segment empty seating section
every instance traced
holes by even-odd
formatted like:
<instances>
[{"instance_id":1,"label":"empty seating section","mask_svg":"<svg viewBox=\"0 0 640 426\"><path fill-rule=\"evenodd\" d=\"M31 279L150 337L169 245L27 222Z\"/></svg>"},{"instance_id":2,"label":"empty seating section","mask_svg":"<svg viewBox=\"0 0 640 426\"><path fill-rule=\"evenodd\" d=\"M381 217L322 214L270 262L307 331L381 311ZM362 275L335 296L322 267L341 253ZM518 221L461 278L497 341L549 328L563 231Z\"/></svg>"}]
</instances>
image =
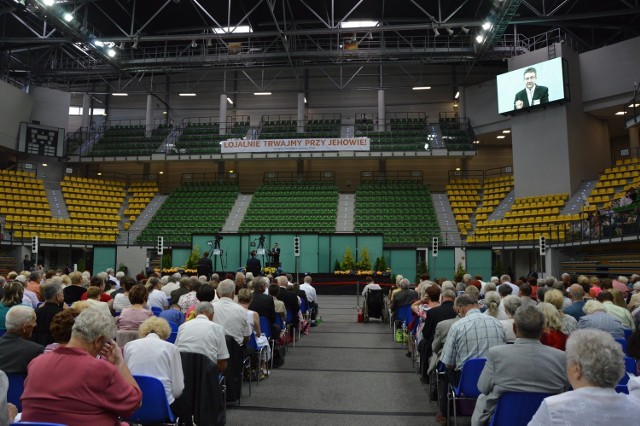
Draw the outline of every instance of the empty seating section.
<instances>
[{"instance_id":1,"label":"empty seating section","mask_svg":"<svg viewBox=\"0 0 640 426\"><path fill-rule=\"evenodd\" d=\"M241 138L245 137L250 126L248 121L241 121L227 124L226 130L226 134L220 135L220 127L219 123L210 120L207 122L188 122L182 130L180 135L176 141L173 149L167 154L216 154L220 153L220 142L232 138Z\"/></svg>"},{"instance_id":2,"label":"empty seating section","mask_svg":"<svg viewBox=\"0 0 640 426\"><path fill-rule=\"evenodd\" d=\"M471 128L467 119L462 119L455 117L440 117L439 123L441 128L442 138L445 142L447 149L451 151L475 150L473 142L473 136L470 130Z\"/></svg>"},{"instance_id":3,"label":"empty seating section","mask_svg":"<svg viewBox=\"0 0 640 426\"><path fill-rule=\"evenodd\" d=\"M382 131L375 128L373 119L364 116L356 118L355 125L355 137L367 136L371 139L371 151L424 151L427 140L427 120L426 116L403 118L391 118L386 126L386 130Z\"/></svg>"},{"instance_id":4,"label":"empty seating section","mask_svg":"<svg viewBox=\"0 0 640 426\"><path fill-rule=\"evenodd\" d=\"M611 206L613 200L617 200L624 195L624 192L632 187L637 188L640 184L640 158L630 158L623 160L618 160L615 166L604 170L587 200L589 204L584 206L585 212L594 212L599 209Z\"/></svg>"},{"instance_id":5,"label":"empty seating section","mask_svg":"<svg viewBox=\"0 0 640 426\"><path fill-rule=\"evenodd\" d=\"M119 232L119 224L121 220L118 212L122 206L125 196L124 184L119 182L95 179L66 176L60 185L72 223L80 229L83 233L88 234L87 238L102 241L114 242Z\"/></svg>"},{"instance_id":6,"label":"empty seating section","mask_svg":"<svg viewBox=\"0 0 640 426\"><path fill-rule=\"evenodd\" d=\"M303 138L321 138L340 137L341 125L341 121L339 117L328 119L310 119L300 123L301 128L299 133L298 124L297 120L292 118L284 119L272 119L268 116L263 116L261 122L259 139L280 139Z\"/></svg>"},{"instance_id":7,"label":"empty seating section","mask_svg":"<svg viewBox=\"0 0 640 426\"><path fill-rule=\"evenodd\" d=\"M199 233L214 234L220 231L238 195L238 186L234 184L229 184L209 182L191 182L182 185L170 195L135 241L140 244L156 244L157 236L163 236L165 244L191 244L192 234Z\"/></svg>"},{"instance_id":8,"label":"empty seating section","mask_svg":"<svg viewBox=\"0 0 640 426\"><path fill-rule=\"evenodd\" d=\"M569 194L555 194L516 199L510 210L506 212L505 217L497 220L477 222L474 234L468 238L467 242L481 243L486 242L511 242L526 241L530 242L536 240L541 236L552 239L565 239L565 232L569 227L571 221L580 220L580 214L568 215L560 215L560 211L569 198Z\"/></svg>"},{"instance_id":9,"label":"empty seating section","mask_svg":"<svg viewBox=\"0 0 640 426\"><path fill-rule=\"evenodd\" d=\"M51 214L44 187L43 181L35 177L35 173L9 170L0 170L0 215L5 216L6 230L13 233L14 238L31 237L31 229L36 230L38 226L51 220Z\"/></svg>"},{"instance_id":10,"label":"empty seating section","mask_svg":"<svg viewBox=\"0 0 640 426\"><path fill-rule=\"evenodd\" d=\"M91 151L90 155L95 156L133 156L142 155L146 156L150 155L162 145L172 128L168 126L162 125L152 131L150 135L146 135L145 129L145 125L114 125L106 130Z\"/></svg>"},{"instance_id":11,"label":"empty seating section","mask_svg":"<svg viewBox=\"0 0 640 426\"><path fill-rule=\"evenodd\" d=\"M453 179L446 186L446 192L460 232L462 236L466 236L468 232L472 229L471 217L475 212L480 201L480 183L479 179Z\"/></svg>"},{"instance_id":12,"label":"empty seating section","mask_svg":"<svg viewBox=\"0 0 640 426\"><path fill-rule=\"evenodd\" d=\"M335 231L338 199L338 190L334 183L311 181L305 182L286 182L268 183L259 187L254 194L244 219L240 227L241 232L287 232L291 231L329 233Z\"/></svg>"},{"instance_id":13,"label":"empty seating section","mask_svg":"<svg viewBox=\"0 0 640 426\"><path fill-rule=\"evenodd\" d=\"M481 201L481 206L477 209L475 219L478 221L482 221L487 220L488 217L494 210L514 188L514 180L513 175L506 175L508 176L503 176L485 179Z\"/></svg>"},{"instance_id":14,"label":"empty seating section","mask_svg":"<svg viewBox=\"0 0 640 426\"><path fill-rule=\"evenodd\" d=\"M356 190L355 217L355 232L360 233L382 233L384 237L384 243L391 245L409 245L426 244L430 242L432 237L439 236L439 227L430 192L420 181L402 180L390 180L379 182L373 181L361 183Z\"/></svg>"},{"instance_id":15,"label":"empty seating section","mask_svg":"<svg viewBox=\"0 0 640 426\"><path fill-rule=\"evenodd\" d=\"M129 221L124 224L125 229L129 229L138 217L158 192L158 187L156 182L134 182L128 187L128 192L131 196L128 201L128 206L124 211L124 215Z\"/></svg>"}]
</instances>

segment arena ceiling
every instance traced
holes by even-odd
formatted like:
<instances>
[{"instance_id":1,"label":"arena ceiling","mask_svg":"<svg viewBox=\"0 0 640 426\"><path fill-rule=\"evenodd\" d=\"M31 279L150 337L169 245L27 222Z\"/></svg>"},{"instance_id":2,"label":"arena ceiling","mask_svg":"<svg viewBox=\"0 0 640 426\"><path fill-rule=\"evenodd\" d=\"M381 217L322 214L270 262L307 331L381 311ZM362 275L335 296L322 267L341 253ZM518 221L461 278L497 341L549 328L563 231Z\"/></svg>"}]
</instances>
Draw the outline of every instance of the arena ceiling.
<instances>
[{"instance_id":1,"label":"arena ceiling","mask_svg":"<svg viewBox=\"0 0 640 426\"><path fill-rule=\"evenodd\" d=\"M75 84L154 74L184 73L192 70L289 69L296 73L312 67L329 68L360 64L376 65L395 64L462 64L470 72L474 67L547 46L554 42L565 42L578 51L586 51L640 35L640 7L637 0L429 0L52 0L0 0L0 77L17 85L38 84L71 87ZM350 29L346 23L360 20L360 27ZM488 31L481 28L486 21L492 23Z\"/></svg>"}]
</instances>

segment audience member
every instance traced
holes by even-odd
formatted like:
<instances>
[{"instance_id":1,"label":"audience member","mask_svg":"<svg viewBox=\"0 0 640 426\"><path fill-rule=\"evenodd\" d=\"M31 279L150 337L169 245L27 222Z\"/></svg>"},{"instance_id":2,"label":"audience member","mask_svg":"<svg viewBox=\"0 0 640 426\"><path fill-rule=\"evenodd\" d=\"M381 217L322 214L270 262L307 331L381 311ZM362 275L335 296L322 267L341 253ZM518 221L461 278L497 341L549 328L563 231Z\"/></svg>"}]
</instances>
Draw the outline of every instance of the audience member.
<instances>
[{"instance_id":1,"label":"audience member","mask_svg":"<svg viewBox=\"0 0 640 426\"><path fill-rule=\"evenodd\" d=\"M236 283L230 280L224 280L219 283L217 291L219 300L214 302L215 316L213 321L223 327L226 334L234 338L241 347L247 342L251 332L247 317L246 310L237 303L233 301L236 287Z\"/></svg>"},{"instance_id":2,"label":"audience member","mask_svg":"<svg viewBox=\"0 0 640 426\"><path fill-rule=\"evenodd\" d=\"M457 317L457 312L454 308L454 301L456 297L454 290L450 289L443 289L441 293L441 302L440 306L430 309L424 321L424 325L422 329L423 338L418 347L420 355L421 375L421 380L425 383L428 379L428 373L427 366L432 353L432 347L437 326L440 322Z\"/></svg>"},{"instance_id":3,"label":"audience member","mask_svg":"<svg viewBox=\"0 0 640 426\"><path fill-rule=\"evenodd\" d=\"M109 308L108 303L101 301L100 302L101 288L96 286L90 286L84 296L87 296L85 300L92 308L100 310L107 314L111 315L111 312Z\"/></svg>"},{"instance_id":4,"label":"audience member","mask_svg":"<svg viewBox=\"0 0 640 426\"><path fill-rule=\"evenodd\" d=\"M147 290L142 284L136 284L129 292L129 299L131 303L131 306L123 309L121 315L116 319L118 330L122 330L137 331L142 323L154 314L150 310L146 309L147 299Z\"/></svg>"},{"instance_id":5,"label":"audience member","mask_svg":"<svg viewBox=\"0 0 640 426\"><path fill-rule=\"evenodd\" d=\"M271 284L268 289L269 295L273 298L274 302L274 307L276 314L280 316L282 324L286 323L285 322L286 316L286 309L284 304L285 303L278 299L281 289L277 284Z\"/></svg>"},{"instance_id":6,"label":"audience member","mask_svg":"<svg viewBox=\"0 0 640 426\"><path fill-rule=\"evenodd\" d=\"M603 304L596 300L588 300L583 308L585 315L578 321L578 329L598 329L610 333L614 339L624 339L624 329L619 319L609 314Z\"/></svg>"},{"instance_id":7,"label":"audience member","mask_svg":"<svg viewBox=\"0 0 640 426\"><path fill-rule=\"evenodd\" d=\"M132 374L150 376L159 379L163 384L169 405L171 404L181 395L184 388L184 380L180 352L177 346L166 341L171 333L171 329L167 321L161 318L153 316L144 321L139 328L139 339L127 343L124 348L124 359Z\"/></svg>"},{"instance_id":8,"label":"audience member","mask_svg":"<svg viewBox=\"0 0 640 426\"><path fill-rule=\"evenodd\" d=\"M298 299L296 295L293 291L288 291L288 279L284 276L279 276L277 280L280 290L277 298L284 303L285 309L291 314L292 318L293 327L298 329L299 317L299 304Z\"/></svg>"},{"instance_id":9,"label":"audience member","mask_svg":"<svg viewBox=\"0 0 640 426\"><path fill-rule=\"evenodd\" d=\"M501 312L500 308L501 302L501 298L498 292L494 291L490 291L485 294L485 297L483 303L486 308L484 314L490 316L499 320L504 320L508 319L505 312ZM507 290L511 287L506 286Z\"/></svg>"},{"instance_id":10,"label":"audience member","mask_svg":"<svg viewBox=\"0 0 640 426\"><path fill-rule=\"evenodd\" d=\"M180 305L182 310L182 305L179 304L179 301L182 296L188 294L192 292L191 287L191 283L192 283L191 279L187 277L182 277L179 282L179 287L171 292L171 304L176 304ZM185 308L182 313L186 312Z\"/></svg>"},{"instance_id":11,"label":"audience member","mask_svg":"<svg viewBox=\"0 0 640 426\"><path fill-rule=\"evenodd\" d=\"M34 309L38 307L39 301L36 294L27 288L28 280L25 275L18 275L15 280L20 283L23 287L23 295L22 304L30 306Z\"/></svg>"},{"instance_id":12,"label":"audience member","mask_svg":"<svg viewBox=\"0 0 640 426\"><path fill-rule=\"evenodd\" d=\"M168 305L168 301L165 293L161 291L161 286L159 278L155 277L150 277L147 282L147 287L149 292L148 297L148 306L151 308L167 309Z\"/></svg>"},{"instance_id":13,"label":"audience member","mask_svg":"<svg viewBox=\"0 0 640 426\"><path fill-rule=\"evenodd\" d=\"M540 302L536 307L539 311L543 313L545 319L544 328L540 341L545 345L553 347L561 350L565 350L566 343L568 336L561 331L562 327L562 321L558 309L552 304L545 302Z\"/></svg>"},{"instance_id":14,"label":"audience member","mask_svg":"<svg viewBox=\"0 0 640 426\"><path fill-rule=\"evenodd\" d=\"M619 319L623 327L631 330L635 329L635 324L632 317L630 312L625 308L614 304L613 301L614 297L612 291L603 291L597 296L597 300L601 302L606 309L607 313Z\"/></svg>"},{"instance_id":15,"label":"audience member","mask_svg":"<svg viewBox=\"0 0 640 426\"><path fill-rule=\"evenodd\" d=\"M371 289L372 290L381 290L382 288L379 284L375 283L372 277L368 276L365 280L366 284L363 288L362 293L361 291L362 296L365 296L367 292Z\"/></svg>"},{"instance_id":16,"label":"audience member","mask_svg":"<svg viewBox=\"0 0 640 426\"><path fill-rule=\"evenodd\" d=\"M251 333L255 335L257 345L258 349L265 348L264 357L260 360L261 378L265 378L268 373L266 366L266 362L270 359L271 352L267 336L263 334L260 328L260 322L258 313L249 309L252 300L253 294L249 289L241 289L238 294L238 304L245 310Z\"/></svg>"},{"instance_id":17,"label":"audience member","mask_svg":"<svg viewBox=\"0 0 640 426\"><path fill-rule=\"evenodd\" d=\"M45 284L42 288L42 292L46 302L36 309L36 320L37 324L33 332L32 340L37 343L44 346L48 345L54 342L50 329L51 322L55 315L63 310L62 306L64 297L62 285L58 281Z\"/></svg>"},{"instance_id":18,"label":"audience member","mask_svg":"<svg viewBox=\"0 0 640 426\"><path fill-rule=\"evenodd\" d=\"M499 396L506 392L533 392L557 394L563 392L566 388L566 358L564 352L541 344L540 340L544 327L544 315L533 306L520 307L515 313L512 326L517 337L513 345L494 346L486 352L487 361L478 382L478 389L482 392L477 400L472 418L472 425L486 425L495 409ZM530 369L534 365L544 365L542 374L536 375L522 374Z\"/></svg>"},{"instance_id":19,"label":"audience member","mask_svg":"<svg viewBox=\"0 0 640 426\"><path fill-rule=\"evenodd\" d=\"M49 352L60 346L64 346L67 344L71 337L72 328L76 318L80 313L80 311L74 308L67 308L69 309L64 309L56 314L53 318L50 325L50 331L54 342L46 346L44 352Z\"/></svg>"},{"instance_id":20,"label":"audience member","mask_svg":"<svg viewBox=\"0 0 640 426\"><path fill-rule=\"evenodd\" d=\"M89 287L99 287L100 293L99 291L99 296L98 300L102 302L107 303L113 299L110 296L104 292L105 286L105 279L98 277L100 276L96 276L91 278ZM87 300L88 295L85 291L82 295L80 300Z\"/></svg>"},{"instance_id":21,"label":"audience member","mask_svg":"<svg viewBox=\"0 0 640 426\"><path fill-rule=\"evenodd\" d=\"M517 295L519 291L519 290L518 286L517 286L511 282L511 278L509 275L505 274L500 277L500 285L505 284L507 284L512 290L511 294Z\"/></svg>"},{"instance_id":22,"label":"audience member","mask_svg":"<svg viewBox=\"0 0 640 426\"><path fill-rule=\"evenodd\" d=\"M577 321L579 321L581 317L585 315L583 311L583 308L586 302L584 298L585 294L584 288L579 284L572 284L568 290L569 297L573 303L562 310L566 315L570 315Z\"/></svg>"},{"instance_id":23,"label":"audience member","mask_svg":"<svg viewBox=\"0 0 640 426\"><path fill-rule=\"evenodd\" d=\"M30 272L29 277L29 281L26 286L26 289L35 294L39 302L44 302L45 300L41 288L42 275L42 271L36 270Z\"/></svg>"},{"instance_id":24,"label":"audience member","mask_svg":"<svg viewBox=\"0 0 640 426\"><path fill-rule=\"evenodd\" d=\"M176 303L181 307L182 312L186 314L190 307L197 305L199 301L196 294L202 283L197 279L189 279L189 292L181 295ZM177 292L182 289L182 288L172 293L172 305L173 303L173 294L177 294ZM182 286L182 280L181 283Z\"/></svg>"},{"instance_id":25,"label":"audience member","mask_svg":"<svg viewBox=\"0 0 640 426\"><path fill-rule=\"evenodd\" d=\"M185 322L185 316L180 309L179 305L175 304L169 307L169 309L165 310L158 315L158 317L162 318L168 321L168 322L172 322L178 325L178 326Z\"/></svg>"},{"instance_id":26,"label":"audience member","mask_svg":"<svg viewBox=\"0 0 640 426\"><path fill-rule=\"evenodd\" d=\"M522 307L534 306L538 303L531 297L532 293L532 287L529 282L524 282L519 286L520 290L518 294L520 298Z\"/></svg>"},{"instance_id":27,"label":"audience member","mask_svg":"<svg viewBox=\"0 0 640 426\"><path fill-rule=\"evenodd\" d=\"M419 299L419 296L415 290L409 288L410 283L408 279L404 278L400 280L399 285L400 290L395 293L391 306L392 319L395 318L395 314L399 308L403 306L410 305L415 301Z\"/></svg>"},{"instance_id":28,"label":"audience member","mask_svg":"<svg viewBox=\"0 0 640 426\"><path fill-rule=\"evenodd\" d=\"M12 307L23 304L24 287L23 284L18 281L9 281L3 288L3 295L0 304L0 330L6 330L5 319L8 312ZM30 301L27 306L31 306Z\"/></svg>"},{"instance_id":29,"label":"audience member","mask_svg":"<svg viewBox=\"0 0 640 426\"><path fill-rule=\"evenodd\" d=\"M445 379L450 383L458 383L462 367L468 359L485 357L487 351L492 347L506 343L504 329L502 325L497 319L481 313L478 306L477 300L465 295L456 297L455 306L458 314L463 318L451 325L439 360L446 366L448 373ZM436 417L436 421L440 423L446 419L444 415L447 403L446 399L440 399L439 404L440 411Z\"/></svg>"},{"instance_id":30,"label":"audience member","mask_svg":"<svg viewBox=\"0 0 640 426\"><path fill-rule=\"evenodd\" d=\"M81 272L75 271L71 273L70 272L69 277L72 284L64 288L63 292L64 298L64 302L69 306L75 302L81 299L82 295L87 291L82 285L83 277Z\"/></svg>"},{"instance_id":31,"label":"audience member","mask_svg":"<svg viewBox=\"0 0 640 426\"><path fill-rule=\"evenodd\" d=\"M114 300L112 308L115 313L121 313L123 309L131 306L131 303L129 299L129 293L132 288L137 284L135 279L131 277L125 276L121 281L121 287L123 290L123 292L116 294L113 300Z\"/></svg>"},{"instance_id":32,"label":"audience member","mask_svg":"<svg viewBox=\"0 0 640 426\"><path fill-rule=\"evenodd\" d=\"M505 336L507 343L514 343L517 337L515 333L514 322L514 316L517 310L521 305L521 299L513 295L509 295L502 300L504 306L505 312L508 317L508 319L500 321L504 328L505 332Z\"/></svg>"},{"instance_id":33,"label":"audience member","mask_svg":"<svg viewBox=\"0 0 640 426\"><path fill-rule=\"evenodd\" d=\"M562 325L561 330L563 334L569 335L578 328L577 325L577 321L573 316L567 315L563 312L564 306L562 293L558 290L554 289L553 290L547 291L544 296L544 301L551 304L556 307L561 318Z\"/></svg>"},{"instance_id":34,"label":"audience member","mask_svg":"<svg viewBox=\"0 0 640 426\"><path fill-rule=\"evenodd\" d=\"M598 330L578 330L572 334L567 343L566 353L567 361L567 376L573 390L562 394L545 398L529 424L530 426L569 425L584 425L597 423L597 419L602 420L606 415L606 423L612 425L622 425L635 424L640 416L640 399L615 391L615 387L625 373L625 363L623 349L608 333Z\"/></svg>"},{"instance_id":35,"label":"audience member","mask_svg":"<svg viewBox=\"0 0 640 426\"><path fill-rule=\"evenodd\" d=\"M32 359L44 352L44 346L31 341L32 333L36 325L36 315L33 309L29 306L18 305L11 308L6 315L6 328L7 332L0 338L0 370L6 373L26 373L27 367Z\"/></svg>"},{"instance_id":36,"label":"audience member","mask_svg":"<svg viewBox=\"0 0 640 426\"><path fill-rule=\"evenodd\" d=\"M115 324L112 316L95 309L87 309L76 318L73 326L71 338L67 345L56 349L35 359L29 366L22 400L23 410L21 420L35 422L52 422L71 425L116 425L119 417L128 417L141 405L142 393L124 361L121 350L112 338L115 334ZM96 359L99 354L102 359Z\"/></svg>"},{"instance_id":37,"label":"audience member","mask_svg":"<svg viewBox=\"0 0 640 426\"><path fill-rule=\"evenodd\" d=\"M222 373L226 368L229 355L225 339L225 331L222 326L213 322L214 314L214 306L209 302L200 302L196 305L195 312L196 316L193 320L183 323L179 328L175 344L180 352L192 352L199 353L208 357L214 362L216 362L219 369Z\"/></svg>"},{"instance_id":38,"label":"audience member","mask_svg":"<svg viewBox=\"0 0 640 426\"><path fill-rule=\"evenodd\" d=\"M162 288L162 290L165 294L167 298L172 297L172 292L180 288L181 277L179 273L175 273L167 278L167 283ZM172 304L174 303L172 299Z\"/></svg>"}]
</instances>

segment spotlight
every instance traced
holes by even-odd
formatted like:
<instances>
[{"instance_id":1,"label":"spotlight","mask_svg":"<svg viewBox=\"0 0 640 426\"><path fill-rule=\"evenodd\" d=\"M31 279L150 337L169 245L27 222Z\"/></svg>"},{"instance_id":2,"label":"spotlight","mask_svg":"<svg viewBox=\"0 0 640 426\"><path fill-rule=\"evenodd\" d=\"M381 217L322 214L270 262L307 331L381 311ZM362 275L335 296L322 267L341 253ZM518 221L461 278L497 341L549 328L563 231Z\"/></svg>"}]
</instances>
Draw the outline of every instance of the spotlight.
<instances>
[{"instance_id":1,"label":"spotlight","mask_svg":"<svg viewBox=\"0 0 640 426\"><path fill-rule=\"evenodd\" d=\"M482 25L482 29L484 30L488 30L491 29L492 25L489 21L485 21Z\"/></svg>"},{"instance_id":2,"label":"spotlight","mask_svg":"<svg viewBox=\"0 0 640 426\"><path fill-rule=\"evenodd\" d=\"M436 37L440 35L440 34L437 28L435 28L433 29L434 35L435 37L436 35Z\"/></svg>"},{"instance_id":3,"label":"spotlight","mask_svg":"<svg viewBox=\"0 0 640 426\"><path fill-rule=\"evenodd\" d=\"M71 13L67 12L65 14L64 12L63 19L67 22L71 22L74 18L74 17Z\"/></svg>"},{"instance_id":4,"label":"spotlight","mask_svg":"<svg viewBox=\"0 0 640 426\"><path fill-rule=\"evenodd\" d=\"M137 49L138 47L139 41L136 39L133 44L132 47L133 49Z\"/></svg>"},{"instance_id":5,"label":"spotlight","mask_svg":"<svg viewBox=\"0 0 640 426\"><path fill-rule=\"evenodd\" d=\"M54 2L54 0L44 0L44 2L42 2L46 5L44 6L53 6Z\"/></svg>"},{"instance_id":6,"label":"spotlight","mask_svg":"<svg viewBox=\"0 0 640 426\"><path fill-rule=\"evenodd\" d=\"M466 27L462 27L461 30L466 34L468 34L470 30L468 30L470 29Z\"/></svg>"},{"instance_id":7,"label":"spotlight","mask_svg":"<svg viewBox=\"0 0 640 426\"><path fill-rule=\"evenodd\" d=\"M451 36L455 33L454 32L451 28L446 28L447 33Z\"/></svg>"},{"instance_id":8,"label":"spotlight","mask_svg":"<svg viewBox=\"0 0 640 426\"><path fill-rule=\"evenodd\" d=\"M107 52L108 56L112 58L116 56L116 51L113 49L111 48L107 50Z\"/></svg>"},{"instance_id":9,"label":"spotlight","mask_svg":"<svg viewBox=\"0 0 640 426\"><path fill-rule=\"evenodd\" d=\"M192 49L193 48L196 48L198 45L196 41L197 40L193 40L191 44Z\"/></svg>"},{"instance_id":10,"label":"spotlight","mask_svg":"<svg viewBox=\"0 0 640 426\"><path fill-rule=\"evenodd\" d=\"M117 47L121 50L125 50L125 46L126 47L124 42L121 42L119 46Z\"/></svg>"},{"instance_id":11,"label":"spotlight","mask_svg":"<svg viewBox=\"0 0 640 426\"><path fill-rule=\"evenodd\" d=\"M482 43L484 40L484 36L480 34L476 36L476 42L478 43Z\"/></svg>"}]
</instances>

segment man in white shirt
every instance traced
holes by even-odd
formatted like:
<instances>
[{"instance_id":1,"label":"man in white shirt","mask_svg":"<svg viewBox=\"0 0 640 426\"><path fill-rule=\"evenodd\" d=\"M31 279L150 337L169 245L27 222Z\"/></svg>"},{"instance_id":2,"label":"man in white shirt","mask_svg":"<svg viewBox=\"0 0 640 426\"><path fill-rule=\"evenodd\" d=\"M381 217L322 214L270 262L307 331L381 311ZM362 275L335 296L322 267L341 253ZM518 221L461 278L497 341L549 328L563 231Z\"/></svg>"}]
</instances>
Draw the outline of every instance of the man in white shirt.
<instances>
[{"instance_id":1,"label":"man in white shirt","mask_svg":"<svg viewBox=\"0 0 640 426\"><path fill-rule=\"evenodd\" d=\"M305 276L303 284L300 285L300 289L304 291L307 296L308 306L310 314L310 318L312 321L312 325L315 324L315 320L317 316L318 310L318 300L317 293L314 287L311 285L312 281L312 277L309 275Z\"/></svg>"},{"instance_id":2,"label":"man in white shirt","mask_svg":"<svg viewBox=\"0 0 640 426\"><path fill-rule=\"evenodd\" d=\"M373 278L369 276L369 277L366 278L365 282L367 283L364 287L362 291L362 296L366 296L367 292L370 290L381 290L381 286L378 284L374 282Z\"/></svg>"},{"instance_id":3,"label":"man in white shirt","mask_svg":"<svg viewBox=\"0 0 640 426\"><path fill-rule=\"evenodd\" d=\"M196 305L194 312L196 316L194 319L186 322L179 327L175 344L181 352L192 352L201 354L207 356L213 361L217 363L218 369L222 372L226 369L228 360L230 356L226 345L224 328L218 324L213 322L214 314L214 306L209 302L201 302Z\"/></svg>"},{"instance_id":4,"label":"man in white shirt","mask_svg":"<svg viewBox=\"0 0 640 426\"><path fill-rule=\"evenodd\" d=\"M160 279L156 277L151 277L148 281L150 284L149 288L148 303L149 308L159 308L164 310L168 308L168 300L166 294L162 291L160 289L161 286Z\"/></svg>"},{"instance_id":5,"label":"man in white shirt","mask_svg":"<svg viewBox=\"0 0 640 426\"><path fill-rule=\"evenodd\" d=\"M235 285L234 281L227 279L219 283L217 290L219 300L213 302L216 314L213 321L223 327L226 334L234 338L241 347L247 342L251 333L251 329L248 320L247 311L241 306L233 300L235 292Z\"/></svg>"},{"instance_id":6,"label":"man in white shirt","mask_svg":"<svg viewBox=\"0 0 640 426\"><path fill-rule=\"evenodd\" d=\"M511 278L510 276L505 274L500 277L500 284L505 284L509 285L512 289L512 294L517 296L519 292L519 287L514 284L511 282Z\"/></svg>"}]
</instances>

